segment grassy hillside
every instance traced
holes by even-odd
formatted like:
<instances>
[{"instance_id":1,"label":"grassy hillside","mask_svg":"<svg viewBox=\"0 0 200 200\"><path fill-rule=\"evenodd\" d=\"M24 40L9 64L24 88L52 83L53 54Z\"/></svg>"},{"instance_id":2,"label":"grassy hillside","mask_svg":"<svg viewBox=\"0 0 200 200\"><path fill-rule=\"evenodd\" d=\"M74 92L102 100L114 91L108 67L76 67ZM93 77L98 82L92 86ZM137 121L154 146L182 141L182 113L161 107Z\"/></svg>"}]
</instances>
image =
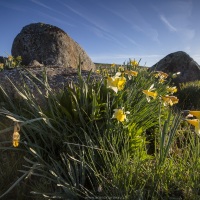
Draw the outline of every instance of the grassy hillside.
<instances>
[{"instance_id":1,"label":"grassy hillside","mask_svg":"<svg viewBox=\"0 0 200 200\"><path fill-rule=\"evenodd\" d=\"M109 65L104 68L100 63L97 70L102 75L102 79L95 81L89 75L85 80L80 73L78 83L70 83L62 90L56 93L49 87L48 79L44 74L44 79L41 83L45 90L45 95L37 85L38 94L44 104L39 104L28 85L23 84L18 88L13 85L20 98L14 99L7 94L0 85L0 139L0 181L0 199L17 199L21 200L30 199L40 200L45 199L116 199L138 200L143 199L151 200L170 199L178 199L193 200L200 199L200 137L199 110L191 110L185 106L186 111L176 106L185 98L177 88L171 85L166 73L150 73L144 68L138 67L137 63L133 62L125 66ZM38 79L30 74L30 80L33 86ZM196 96L196 90L189 89L194 99ZM183 86L183 90L191 86Z\"/></svg>"}]
</instances>

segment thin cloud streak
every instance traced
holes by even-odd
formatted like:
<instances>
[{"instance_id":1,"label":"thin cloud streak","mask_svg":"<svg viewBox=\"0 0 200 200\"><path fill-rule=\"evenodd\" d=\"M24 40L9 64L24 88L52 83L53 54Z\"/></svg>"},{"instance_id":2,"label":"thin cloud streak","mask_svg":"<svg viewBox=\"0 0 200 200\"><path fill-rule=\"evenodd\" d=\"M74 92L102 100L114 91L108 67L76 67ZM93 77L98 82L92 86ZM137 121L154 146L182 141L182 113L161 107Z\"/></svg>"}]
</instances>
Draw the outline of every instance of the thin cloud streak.
<instances>
[{"instance_id":1,"label":"thin cloud streak","mask_svg":"<svg viewBox=\"0 0 200 200\"><path fill-rule=\"evenodd\" d=\"M94 22L96 21L91 20L89 17L85 17L87 16L81 13L79 12L81 11L76 10L70 6L65 4L66 3L62 3L64 6L73 12L78 15L82 18L94 25L96 27L105 32L107 32L106 28L105 30L104 27L100 26L99 25Z\"/></svg>"},{"instance_id":2,"label":"thin cloud streak","mask_svg":"<svg viewBox=\"0 0 200 200\"><path fill-rule=\"evenodd\" d=\"M132 17L128 16L127 17L119 12L114 10L115 9L110 9L106 7L103 7L127 23L135 30L141 32L148 37L150 37L152 40L158 42L156 43L160 43L159 39L158 38L158 33L156 29L152 28L150 24L146 22L146 21L143 17L134 6L130 4L127 8L131 10L131 13Z\"/></svg>"},{"instance_id":3,"label":"thin cloud streak","mask_svg":"<svg viewBox=\"0 0 200 200\"><path fill-rule=\"evenodd\" d=\"M81 24L87 27L90 27L90 31L91 30L98 36L104 37L106 39L113 41L119 45L123 48L125 48L124 44L119 41L108 29L98 23L97 22L96 20L92 19L86 15L82 14L80 11L76 10L70 6L64 3L60 2L63 5L71 11L82 18L83 19L84 19L92 25L84 24L83 23Z\"/></svg>"},{"instance_id":4,"label":"thin cloud streak","mask_svg":"<svg viewBox=\"0 0 200 200\"><path fill-rule=\"evenodd\" d=\"M52 20L58 23L73 27L75 27L75 25L69 23L56 17L49 15L40 11L35 11L42 16L43 16Z\"/></svg>"},{"instance_id":5,"label":"thin cloud streak","mask_svg":"<svg viewBox=\"0 0 200 200\"><path fill-rule=\"evenodd\" d=\"M54 11L54 9L52 9L52 8L48 6L43 3L40 2L36 0L32 0L30 1L36 4L49 10Z\"/></svg>"},{"instance_id":6,"label":"thin cloud streak","mask_svg":"<svg viewBox=\"0 0 200 200\"><path fill-rule=\"evenodd\" d=\"M138 47L141 47L136 41L124 34L121 35L132 44Z\"/></svg>"},{"instance_id":7,"label":"thin cloud streak","mask_svg":"<svg viewBox=\"0 0 200 200\"><path fill-rule=\"evenodd\" d=\"M170 23L166 18L164 15L160 15L160 18L163 23L167 26L169 30L173 32L177 32L177 29L172 25Z\"/></svg>"},{"instance_id":8,"label":"thin cloud streak","mask_svg":"<svg viewBox=\"0 0 200 200\"><path fill-rule=\"evenodd\" d=\"M35 0L30 0L31 2L43 8L47 9L56 13L65 17L69 18L70 19L74 19L68 15L64 14L66 13L60 12L57 10L50 7L45 4L40 2L41 1ZM73 26L72 23L71 26Z\"/></svg>"},{"instance_id":9,"label":"thin cloud streak","mask_svg":"<svg viewBox=\"0 0 200 200\"><path fill-rule=\"evenodd\" d=\"M82 25L86 27L86 28L91 30L94 34L100 38L104 38L104 39L113 41L124 49L126 46L125 47L124 43L120 42L117 38L107 32L105 32L100 29L99 28L92 25L86 24L87 23L83 24L82 22Z\"/></svg>"}]
</instances>

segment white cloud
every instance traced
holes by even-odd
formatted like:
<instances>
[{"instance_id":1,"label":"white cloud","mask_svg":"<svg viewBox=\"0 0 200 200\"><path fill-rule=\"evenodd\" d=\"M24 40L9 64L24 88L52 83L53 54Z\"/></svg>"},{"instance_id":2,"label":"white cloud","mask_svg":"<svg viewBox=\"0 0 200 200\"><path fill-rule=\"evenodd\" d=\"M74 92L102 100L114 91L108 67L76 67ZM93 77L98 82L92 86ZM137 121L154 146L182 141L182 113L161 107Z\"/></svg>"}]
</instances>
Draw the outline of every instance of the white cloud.
<instances>
[{"instance_id":1,"label":"white cloud","mask_svg":"<svg viewBox=\"0 0 200 200\"><path fill-rule=\"evenodd\" d=\"M140 46L136 41L124 34L123 37L125 38L131 43L136 46Z\"/></svg>"},{"instance_id":2,"label":"white cloud","mask_svg":"<svg viewBox=\"0 0 200 200\"><path fill-rule=\"evenodd\" d=\"M178 30L168 21L164 15L160 15L160 18L163 23L164 21L164 23L170 31L175 32Z\"/></svg>"}]
</instances>

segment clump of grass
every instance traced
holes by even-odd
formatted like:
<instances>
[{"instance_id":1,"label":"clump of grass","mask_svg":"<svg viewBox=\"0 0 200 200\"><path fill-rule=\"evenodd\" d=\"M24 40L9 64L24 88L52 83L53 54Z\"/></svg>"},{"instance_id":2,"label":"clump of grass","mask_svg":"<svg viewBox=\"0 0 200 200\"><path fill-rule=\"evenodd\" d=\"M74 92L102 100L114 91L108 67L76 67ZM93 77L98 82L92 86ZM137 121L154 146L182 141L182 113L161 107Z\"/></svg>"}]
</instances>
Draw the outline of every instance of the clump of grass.
<instances>
[{"instance_id":1,"label":"clump of grass","mask_svg":"<svg viewBox=\"0 0 200 200\"><path fill-rule=\"evenodd\" d=\"M178 96L180 100L179 107L183 109L194 109L199 110L200 108L200 100L199 102L200 96L200 81L193 81L195 82L190 82L184 83L180 85L180 91L178 92Z\"/></svg>"},{"instance_id":2,"label":"clump of grass","mask_svg":"<svg viewBox=\"0 0 200 200\"><path fill-rule=\"evenodd\" d=\"M9 97L1 86L2 95L0 114L10 125L1 124L1 135L12 132L17 123L20 128L16 129L20 133L19 146L12 147L12 136L1 143L0 150L20 153L23 157L20 165L16 165L12 171L18 172L13 182L6 185L1 185L1 197L8 195L15 188L22 192L28 188L29 198L42 199L86 199L97 198L110 199L114 198L119 199L199 199L199 193L199 137L195 135L180 112L174 109L174 104L178 103L178 99L173 94L176 90L170 86L166 79L167 75L161 72L154 74L138 66L138 61L131 61L126 64L119 66L114 64L110 67L97 69L102 78L97 80L91 79L91 72L85 79L82 75L80 68L78 82L68 83L65 88L57 93L50 88L47 77L42 81L30 74L29 79L35 86L41 101L36 100L28 86L23 84L21 88L13 86L21 98L17 102ZM43 87L42 91L34 81L39 81ZM11 169L7 169L8 177L12 178ZM20 184L25 185L23 189ZM28 193L22 196L27 197ZM1 170L5 167L1 165Z\"/></svg>"}]
</instances>

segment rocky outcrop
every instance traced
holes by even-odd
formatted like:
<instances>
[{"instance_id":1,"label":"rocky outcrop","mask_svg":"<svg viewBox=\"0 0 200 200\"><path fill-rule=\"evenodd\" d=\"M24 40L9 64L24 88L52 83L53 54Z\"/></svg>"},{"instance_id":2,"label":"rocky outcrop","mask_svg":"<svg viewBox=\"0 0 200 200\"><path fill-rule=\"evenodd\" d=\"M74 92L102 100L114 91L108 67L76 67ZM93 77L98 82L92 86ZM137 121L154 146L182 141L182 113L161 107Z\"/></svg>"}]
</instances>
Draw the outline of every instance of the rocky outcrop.
<instances>
[{"instance_id":1,"label":"rocky outcrop","mask_svg":"<svg viewBox=\"0 0 200 200\"><path fill-rule=\"evenodd\" d=\"M34 62L32 66L23 67L0 71L0 85L11 99L21 99L16 89L16 88L20 91L24 84L29 88L31 96L32 94L37 101L41 106L42 100L46 94L46 86L43 84L47 77L49 87L52 92L56 94L60 91L64 89L70 82L77 83L79 79L79 77L77 69L71 68L47 66L38 66L38 62ZM93 72L91 73L87 70L82 70L81 73L83 79L86 80L90 74L90 79L91 83L96 80L100 80L101 76ZM42 92L38 92L38 87L39 89Z\"/></svg>"},{"instance_id":2,"label":"rocky outcrop","mask_svg":"<svg viewBox=\"0 0 200 200\"><path fill-rule=\"evenodd\" d=\"M14 57L18 56L22 56L22 64L26 66L27 65L34 60L38 60L37 61L42 64L60 67L69 67L76 68L81 62L81 69L87 70L96 69L94 64L84 50L80 46L80 45L76 42L62 30L58 27L47 24L39 23L34 23L24 27L18 35L14 39L11 52Z\"/></svg>"},{"instance_id":3,"label":"rocky outcrop","mask_svg":"<svg viewBox=\"0 0 200 200\"><path fill-rule=\"evenodd\" d=\"M175 52L168 55L162 59L157 63L150 68L148 69L151 71L162 71L166 73L171 74L179 72L181 72L181 74L174 80L176 84L177 83L192 82L190 81L200 80L200 66L186 53L182 51L177 51L179 52Z\"/></svg>"}]
</instances>

